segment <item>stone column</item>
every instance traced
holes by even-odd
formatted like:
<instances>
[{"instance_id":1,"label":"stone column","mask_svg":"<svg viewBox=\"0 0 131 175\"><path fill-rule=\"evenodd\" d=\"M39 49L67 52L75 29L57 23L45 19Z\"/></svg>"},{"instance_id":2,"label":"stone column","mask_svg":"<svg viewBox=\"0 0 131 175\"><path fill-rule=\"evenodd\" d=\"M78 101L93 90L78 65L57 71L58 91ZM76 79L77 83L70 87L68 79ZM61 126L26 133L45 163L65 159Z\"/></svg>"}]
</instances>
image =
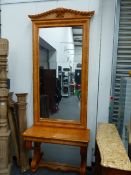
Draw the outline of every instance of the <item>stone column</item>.
<instances>
[{"instance_id":1,"label":"stone column","mask_svg":"<svg viewBox=\"0 0 131 175\"><path fill-rule=\"evenodd\" d=\"M10 169L11 165L9 161L10 149L9 149L10 131L8 125L7 108L8 97L7 80L7 65L8 47L8 40L6 39L0 39L0 175L9 175L10 173Z\"/></svg>"},{"instance_id":2,"label":"stone column","mask_svg":"<svg viewBox=\"0 0 131 175\"><path fill-rule=\"evenodd\" d=\"M19 160L21 172L24 172L28 170L29 168L29 162L28 153L25 147L24 141L22 135L23 132L27 129L27 125L26 110L26 103L27 105L26 101L27 93L18 93L20 94L16 94L17 98L18 110L18 115L19 131L19 137L20 153L20 160Z\"/></svg>"}]
</instances>

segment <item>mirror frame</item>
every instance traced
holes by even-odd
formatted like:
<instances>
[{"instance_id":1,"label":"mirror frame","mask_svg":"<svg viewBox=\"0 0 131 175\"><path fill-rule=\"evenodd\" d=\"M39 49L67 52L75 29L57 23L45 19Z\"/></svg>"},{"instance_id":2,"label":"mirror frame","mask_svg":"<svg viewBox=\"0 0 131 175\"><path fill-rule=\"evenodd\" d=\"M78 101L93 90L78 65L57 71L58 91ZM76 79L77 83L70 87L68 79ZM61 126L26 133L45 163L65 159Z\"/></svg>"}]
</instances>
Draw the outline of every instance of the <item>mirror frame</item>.
<instances>
[{"instance_id":1,"label":"mirror frame","mask_svg":"<svg viewBox=\"0 0 131 175\"><path fill-rule=\"evenodd\" d=\"M95 11L84 12L86 11L78 11L70 9L61 8L57 8L40 14L34 15L29 15L29 19L30 18L32 22L33 52L33 105L34 121L34 125L51 126L56 127L81 128L85 129L87 126L87 108L88 76L88 70L89 50L89 27L90 19L93 15ZM71 27L73 26L82 26L83 30L82 51L82 73L81 78L82 90L80 108L80 121L70 120L54 119L40 118L40 98L39 85L40 87L39 78L39 29L42 28L47 27L45 28L52 27Z\"/></svg>"}]
</instances>

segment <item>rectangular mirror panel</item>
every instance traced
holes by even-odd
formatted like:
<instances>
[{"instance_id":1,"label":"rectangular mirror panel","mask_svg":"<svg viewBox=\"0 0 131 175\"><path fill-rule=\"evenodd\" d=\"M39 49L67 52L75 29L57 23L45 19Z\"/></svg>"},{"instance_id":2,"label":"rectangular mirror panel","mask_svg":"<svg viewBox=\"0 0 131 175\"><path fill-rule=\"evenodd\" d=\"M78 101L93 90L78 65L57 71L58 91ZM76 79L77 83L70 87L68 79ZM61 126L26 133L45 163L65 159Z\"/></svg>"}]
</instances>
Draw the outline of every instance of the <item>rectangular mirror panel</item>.
<instances>
[{"instance_id":1,"label":"rectangular mirror panel","mask_svg":"<svg viewBox=\"0 0 131 175\"><path fill-rule=\"evenodd\" d=\"M40 115L41 119L46 118L50 119L73 120L80 121L81 97L81 78L82 70L81 72L82 66L82 35L83 33L82 26L75 26L71 27L57 27L43 28L39 28L39 70L40 92Z\"/></svg>"}]
</instances>

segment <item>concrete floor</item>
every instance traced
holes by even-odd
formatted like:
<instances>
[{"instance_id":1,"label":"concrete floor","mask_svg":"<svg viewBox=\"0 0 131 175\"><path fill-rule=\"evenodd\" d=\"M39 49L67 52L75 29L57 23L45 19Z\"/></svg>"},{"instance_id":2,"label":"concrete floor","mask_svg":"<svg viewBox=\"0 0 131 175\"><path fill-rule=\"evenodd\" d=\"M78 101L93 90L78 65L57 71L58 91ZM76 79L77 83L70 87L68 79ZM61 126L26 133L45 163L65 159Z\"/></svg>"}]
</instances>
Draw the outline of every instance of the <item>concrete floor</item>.
<instances>
[{"instance_id":1,"label":"concrete floor","mask_svg":"<svg viewBox=\"0 0 131 175\"><path fill-rule=\"evenodd\" d=\"M50 116L51 119L57 119L72 120L78 120L79 122L80 118L80 102L77 96L73 95L68 96L70 97L62 97L62 98L59 104L59 108L58 112L55 113L51 115Z\"/></svg>"}]
</instances>

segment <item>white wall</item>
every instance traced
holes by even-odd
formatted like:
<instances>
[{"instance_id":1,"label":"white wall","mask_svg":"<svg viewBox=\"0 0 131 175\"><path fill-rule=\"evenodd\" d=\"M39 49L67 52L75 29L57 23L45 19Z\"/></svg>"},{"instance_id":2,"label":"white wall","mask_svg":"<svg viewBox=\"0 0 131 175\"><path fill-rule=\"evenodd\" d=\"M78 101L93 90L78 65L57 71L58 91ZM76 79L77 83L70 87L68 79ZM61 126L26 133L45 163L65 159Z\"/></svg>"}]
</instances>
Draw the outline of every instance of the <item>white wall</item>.
<instances>
[{"instance_id":1,"label":"white wall","mask_svg":"<svg viewBox=\"0 0 131 175\"><path fill-rule=\"evenodd\" d=\"M82 47L76 46L75 47L75 54L74 61L74 65L73 69L74 67L73 71L75 71L76 68L77 70L77 64L80 63L81 65L82 61Z\"/></svg>"},{"instance_id":2,"label":"white wall","mask_svg":"<svg viewBox=\"0 0 131 175\"><path fill-rule=\"evenodd\" d=\"M100 58L100 71L99 86L98 105L98 112L97 121L98 123L103 121L104 122L108 122L109 107L110 99L110 95L111 77L112 64L113 50L113 38L115 34L114 33L114 23L115 5L116 1L110 0L112 1L104 0L103 1L102 5L101 3L102 9L102 20L101 39Z\"/></svg>"},{"instance_id":3,"label":"white wall","mask_svg":"<svg viewBox=\"0 0 131 175\"><path fill-rule=\"evenodd\" d=\"M73 59L72 55L70 55L68 54L69 50L71 52L71 48L73 52L72 53L74 53L74 45L68 43L73 43L72 27L55 27L53 28L43 28L39 30L39 34L41 38L42 38L53 47L56 49L57 57L56 55L57 61L57 65L59 65L65 68L67 67L68 69L70 66L70 61L74 60Z\"/></svg>"},{"instance_id":4,"label":"white wall","mask_svg":"<svg viewBox=\"0 0 131 175\"><path fill-rule=\"evenodd\" d=\"M28 126L31 126L33 122L32 89L32 35L31 22L27 15L34 14L43 12L53 8L62 7L88 11L89 10L94 10L96 15L91 19L90 30L90 42L89 65L89 80L88 103L88 126L91 130L91 140L89 144L88 155L88 165L90 165L92 152L94 149L95 137L96 121L108 121L109 105L110 86L111 72L112 50L113 42L114 14L115 14L114 8L115 4L115 0L81 0L64 0L47 1L43 2L32 3L10 4L2 5L2 38L8 38L10 46L9 49L9 77L11 80L11 91L14 91L15 93L22 92L28 92L28 109L27 113L28 119ZM7 2L13 3L14 2L20 2L20 0L7 0L9 1L2 0L2 3Z\"/></svg>"}]
</instances>

